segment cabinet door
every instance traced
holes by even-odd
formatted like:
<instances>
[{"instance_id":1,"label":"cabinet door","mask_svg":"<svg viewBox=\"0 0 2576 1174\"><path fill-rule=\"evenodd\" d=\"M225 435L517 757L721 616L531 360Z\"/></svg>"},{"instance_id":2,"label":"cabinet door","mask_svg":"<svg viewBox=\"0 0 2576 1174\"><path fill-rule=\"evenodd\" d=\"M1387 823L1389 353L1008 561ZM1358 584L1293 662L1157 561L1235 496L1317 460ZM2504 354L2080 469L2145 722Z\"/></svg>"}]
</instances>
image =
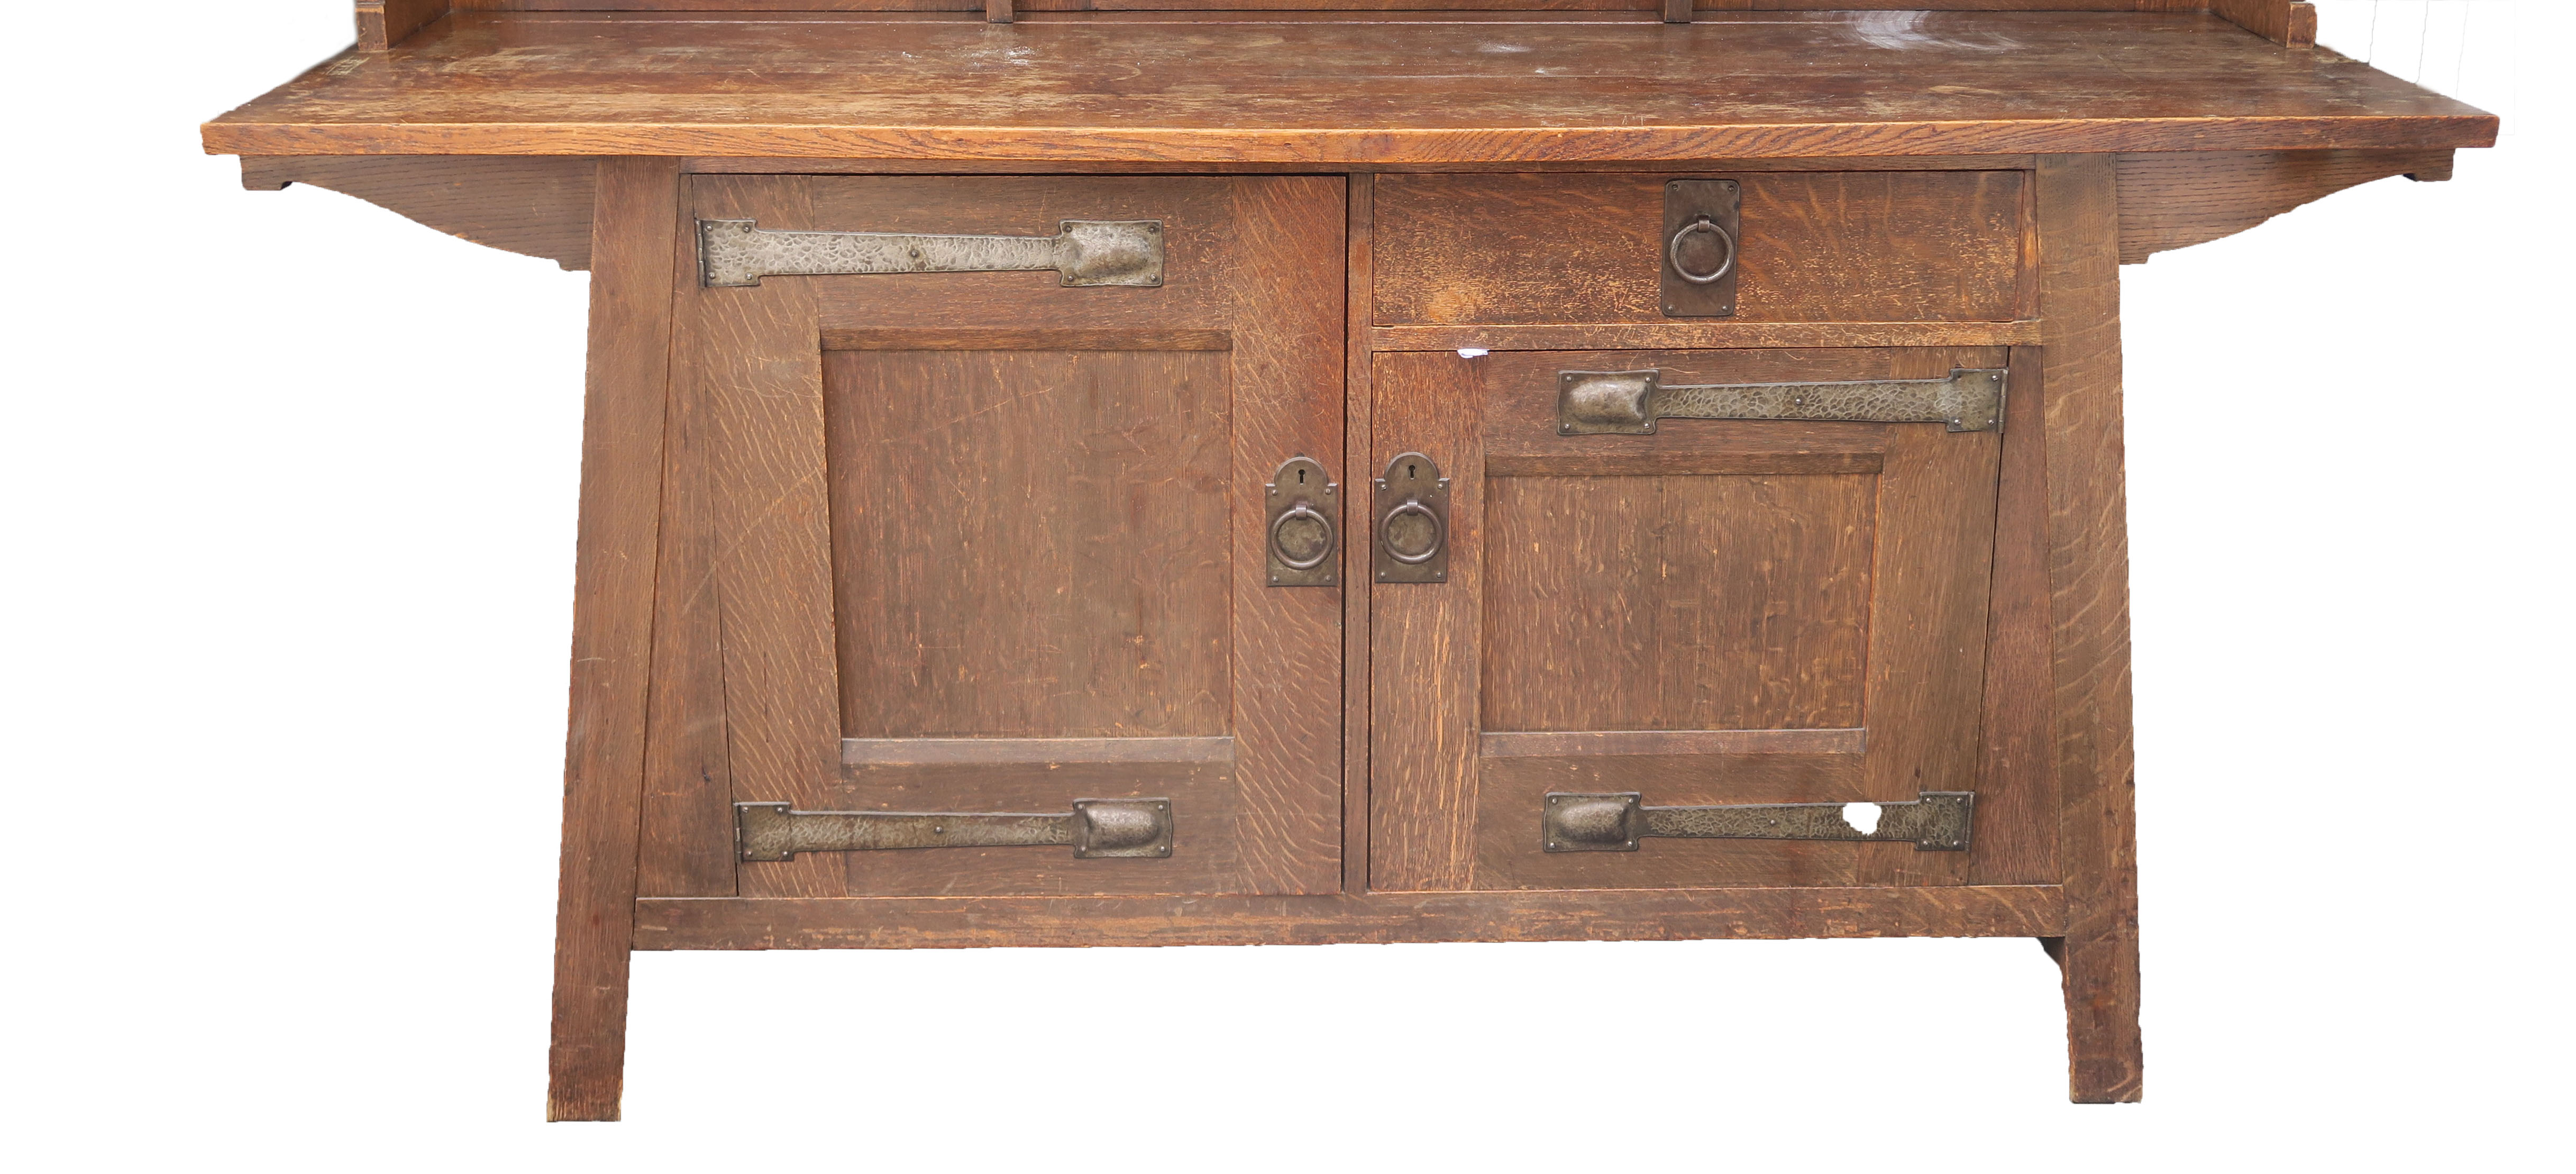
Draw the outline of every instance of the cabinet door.
<instances>
[{"instance_id":1,"label":"cabinet door","mask_svg":"<svg viewBox=\"0 0 2576 1174\"><path fill-rule=\"evenodd\" d=\"M1386 890L1601 888L1957 883L1966 853L1919 852L1908 843L1644 838L1633 851L1545 852L1541 811L1549 793L1637 793L1648 806L1914 801L1922 791L1975 791L2000 442L1997 431L1951 432L1944 424L1664 419L1651 435L1566 435L1559 414L1560 372L1659 369L1665 384L1760 384L1944 378L1954 370L2006 367L2003 349L1379 355L1373 365L1376 460L1418 450L1449 477L1449 562L1442 580L1372 584L1371 887Z\"/></svg>"},{"instance_id":2,"label":"cabinet door","mask_svg":"<svg viewBox=\"0 0 2576 1174\"><path fill-rule=\"evenodd\" d=\"M1069 221L1154 222L1164 250L1159 284L1080 286L1055 270L764 277L756 287L683 286L673 524L701 515L697 563L661 588L669 609L698 599L712 623L667 623L667 638L712 641L721 695L672 702L675 713L721 708L725 803L659 803L671 825L647 832L683 857L721 850L735 891L744 896L923 896L1330 892L1339 890L1340 587L1269 585L1267 482L1284 461L1303 454L1335 467L1342 429L1341 234L1345 202L1340 178L1148 179L1077 177L699 177L692 180L693 217L779 230L1048 237ZM811 851L784 861L733 861L732 802L787 804L798 811L1064 814L1086 799L1168 802L1169 856L1088 858L1066 844Z\"/></svg>"}]
</instances>

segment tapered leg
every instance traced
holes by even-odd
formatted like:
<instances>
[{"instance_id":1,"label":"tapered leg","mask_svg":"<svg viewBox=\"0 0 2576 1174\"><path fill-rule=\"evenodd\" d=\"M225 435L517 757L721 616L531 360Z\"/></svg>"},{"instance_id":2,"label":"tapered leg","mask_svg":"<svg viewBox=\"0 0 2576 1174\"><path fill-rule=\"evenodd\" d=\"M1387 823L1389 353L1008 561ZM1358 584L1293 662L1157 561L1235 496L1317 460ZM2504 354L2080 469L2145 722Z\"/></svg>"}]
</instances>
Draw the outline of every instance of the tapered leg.
<instances>
[{"instance_id":1,"label":"tapered leg","mask_svg":"<svg viewBox=\"0 0 2576 1174\"><path fill-rule=\"evenodd\" d=\"M619 1114L647 709L658 517L678 212L677 160L611 158L600 162L593 229L593 274L576 573L576 588L548 1114L550 1120L616 1120Z\"/></svg>"},{"instance_id":2,"label":"tapered leg","mask_svg":"<svg viewBox=\"0 0 2576 1174\"><path fill-rule=\"evenodd\" d=\"M2118 217L2115 156L2042 156L2037 171L2038 244L2044 347L2041 380L2049 504L2049 563L2056 762L2062 799L2060 846L2068 921L2061 948L2069 1031L2071 1097L2078 1102L2136 1101L2142 1088L2129 641L2118 294Z\"/></svg>"}]
</instances>

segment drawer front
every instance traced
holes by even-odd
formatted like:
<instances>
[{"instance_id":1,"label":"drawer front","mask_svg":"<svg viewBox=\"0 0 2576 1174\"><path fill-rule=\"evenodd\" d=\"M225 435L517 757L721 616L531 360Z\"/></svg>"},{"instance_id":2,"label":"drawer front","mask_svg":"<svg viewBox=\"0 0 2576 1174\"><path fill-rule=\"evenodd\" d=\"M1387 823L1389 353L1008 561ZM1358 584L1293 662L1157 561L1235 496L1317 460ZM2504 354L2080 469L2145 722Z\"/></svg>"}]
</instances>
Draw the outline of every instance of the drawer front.
<instances>
[{"instance_id":1,"label":"drawer front","mask_svg":"<svg viewBox=\"0 0 2576 1174\"><path fill-rule=\"evenodd\" d=\"M2005 348L1377 355L1373 365L1374 432L1381 462L1418 452L1445 477L1447 565L1438 580L1372 584L1371 888L1382 890L1650 889L1956 883L1995 876L1994 852L2016 853L2035 811L1979 763L2002 430L1956 430L1900 410L1853 421L1688 418L1686 400L1648 431L1588 434L1565 416L1567 372L1653 371L1678 390L1863 380L1938 383L1955 371L2006 367ZM1554 796L1635 794L1648 807L1920 803L1925 792L1975 792L1975 845L1968 851L1918 851L1913 843L1642 837L1606 851L1551 851L1542 816ZM1887 806L1891 829L1924 812Z\"/></svg>"},{"instance_id":2,"label":"drawer front","mask_svg":"<svg viewBox=\"0 0 2576 1174\"><path fill-rule=\"evenodd\" d=\"M1549 175L1387 175L1375 181L1375 321L1381 325L1652 323L1725 319L1667 317L1663 311L1667 174ZM2021 171L1768 173L1707 176L1741 183L1741 221L1734 320L1777 322L2002 322L2021 317L2026 185Z\"/></svg>"}]
</instances>

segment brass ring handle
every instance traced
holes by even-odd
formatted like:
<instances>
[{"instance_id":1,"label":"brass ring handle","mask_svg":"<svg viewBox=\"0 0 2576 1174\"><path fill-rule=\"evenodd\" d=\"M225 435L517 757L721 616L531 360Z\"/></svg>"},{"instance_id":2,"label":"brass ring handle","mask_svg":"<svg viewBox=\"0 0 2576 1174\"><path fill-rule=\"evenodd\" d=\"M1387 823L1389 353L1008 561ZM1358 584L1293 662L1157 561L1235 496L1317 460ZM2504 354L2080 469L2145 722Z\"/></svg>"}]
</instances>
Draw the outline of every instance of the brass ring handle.
<instances>
[{"instance_id":1,"label":"brass ring handle","mask_svg":"<svg viewBox=\"0 0 2576 1174\"><path fill-rule=\"evenodd\" d=\"M1737 259L1738 247L1735 237L1703 213L1674 233L1668 242L1667 257L1676 275L1693 284L1706 285L1719 281L1731 270ZM1692 234L1701 231L1714 233L1725 246L1724 260L1713 270L1703 274L1691 271L1681 260L1680 249L1685 239Z\"/></svg>"},{"instance_id":2,"label":"brass ring handle","mask_svg":"<svg viewBox=\"0 0 2576 1174\"><path fill-rule=\"evenodd\" d=\"M1338 544L1338 534L1330 518L1302 500L1279 514L1270 527L1270 537L1273 555L1283 566L1300 571L1310 570L1322 565L1331 557ZM1312 557L1301 559L1293 556L1282 539L1281 531L1289 522L1301 518L1312 519L1324 527L1324 542Z\"/></svg>"},{"instance_id":3,"label":"brass ring handle","mask_svg":"<svg viewBox=\"0 0 2576 1174\"><path fill-rule=\"evenodd\" d=\"M1441 552L1445 539L1445 535L1439 515L1416 498L1409 498L1401 504L1387 511L1380 525L1380 541L1389 558L1409 566L1429 562ZM1409 513L1421 515L1431 525L1431 542L1417 554L1409 554L1398 548L1393 537L1393 527L1396 520Z\"/></svg>"}]
</instances>

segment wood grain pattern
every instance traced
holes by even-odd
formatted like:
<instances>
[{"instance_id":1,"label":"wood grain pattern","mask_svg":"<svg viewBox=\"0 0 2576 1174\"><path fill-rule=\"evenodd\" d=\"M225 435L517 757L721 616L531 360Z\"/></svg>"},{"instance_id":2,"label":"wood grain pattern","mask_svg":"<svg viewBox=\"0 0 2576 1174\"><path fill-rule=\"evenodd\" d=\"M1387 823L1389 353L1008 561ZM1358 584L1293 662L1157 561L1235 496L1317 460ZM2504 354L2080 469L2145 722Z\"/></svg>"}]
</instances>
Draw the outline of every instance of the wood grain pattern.
<instances>
[{"instance_id":1,"label":"wood grain pattern","mask_svg":"<svg viewBox=\"0 0 2576 1174\"><path fill-rule=\"evenodd\" d=\"M1339 942L1507 941L1930 936L2051 936L2063 919L2060 892L2052 886L1958 887L1644 890L1619 893L1623 918L1601 916L1602 894L1585 892L1391 894L1312 897L1029 899L654 900L638 904L637 947L649 949L946 948L1009 946L1308 944Z\"/></svg>"},{"instance_id":2,"label":"wood grain pattern","mask_svg":"<svg viewBox=\"0 0 2576 1174\"><path fill-rule=\"evenodd\" d=\"M2453 151L2318 151L2125 154L2117 158L2120 211L2120 262L2142 264L2157 252L2190 246L2245 231L2291 209L2353 186L2401 174L2424 182L2448 180L2452 173Z\"/></svg>"},{"instance_id":3,"label":"wood grain pattern","mask_svg":"<svg viewBox=\"0 0 2576 1174\"><path fill-rule=\"evenodd\" d=\"M735 801L785 801L807 810L838 810L846 798L838 758L841 721L830 539L824 376L814 281L772 280L756 288L693 290L686 300L695 313L681 370L705 405L710 425L717 544L714 571L724 654L725 721ZM811 222L813 180L694 177L692 214L699 219L754 219L785 226ZM745 896L839 896L845 889L838 860L816 853L792 861L739 864L737 890Z\"/></svg>"},{"instance_id":4,"label":"wood grain pattern","mask_svg":"<svg viewBox=\"0 0 2576 1174\"><path fill-rule=\"evenodd\" d=\"M1392 326L1371 328L1366 341L1377 352L1458 350L1521 351L1849 348L2027 345L2040 340L2036 321L1905 323L1843 322L1806 323L1717 320L1650 323L1598 323L1555 325Z\"/></svg>"},{"instance_id":5,"label":"wood grain pattern","mask_svg":"<svg viewBox=\"0 0 2576 1174\"><path fill-rule=\"evenodd\" d=\"M1451 572L1445 584L1372 584L1371 683L1370 887L1375 892L1467 889L1473 873L1479 663L1482 645L1482 569L1484 360L1415 353L1377 356L1370 371L1374 452L1352 479L1375 478L1396 455L1416 450L1432 458L1451 479L1448 527Z\"/></svg>"},{"instance_id":6,"label":"wood grain pattern","mask_svg":"<svg viewBox=\"0 0 2576 1174\"><path fill-rule=\"evenodd\" d=\"M1233 700L1242 793L1245 870L1262 892L1324 893L1340 890L1342 701L1341 587L1276 589L1266 583L1266 475L1291 455L1330 460L1345 442L1341 382L1345 366L1343 281L1333 262L1343 255L1348 193L1340 177L1273 177L1229 181L1226 186L1236 239L1244 243L1227 278L1235 330L1234 518L1233 606L1236 622Z\"/></svg>"},{"instance_id":7,"label":"wood grain pattern","mask_svg":"<svg viewBox=\"0 0 2576 1174\"><path fill-rule=\"evenodd\" d=\"M2043 366L2038 348L2020 347L2011 352L2005 424L2000 453L1984 671L1985 708L1981 720L1973 853L1967 862L1967 880L1974 884L2057 883L2058 799L2052 722L2054 683L2051 667L2047 557L2048 535Z\"/></svg>"},{"instance_id":8,"label":"wood grain pattern","mask_svg":"<svg viewBox=\"0 0 2576 1174\"><path fill-rule=\"evenodd\" d=\"M1234 758L1234 740L1228 736L1193 737L1018 738L843 738L842 761L845 766L955 765L1177 762L1231 762Z\"/></svg>"},{"instance_id":9,"label":"wood grain pattern","mask_svg":"<svg viewBox=\"0 0 2576 1174\"><path fill-rule=\"evenodd\" d=\"M1082 329L1031 327L947 329L933 328L827 328L821 333L822 347L825 351L860 350L930 351L953 350L986 351L1231 351L1232 335L1224 330Z\"/></svg>"},{"instance_id":10,"label":"wood grain pattern","mask_svg":"<svg viewBox=\"0 0 2576 1174\"><path fill-rule=\"evenodd\" d=\"M1867 476L1731 476L1694 473L1610 478L1492 476L1488 469L1481 704L1485 731L1837 729L1861 726L1862 672L1870 611L1874 486Z\"/></svg>"},{"instance_id":11,"label":"wood grain pattern","mask_svg":"<svg viewBox=\"0 0 2576 1174\"><path fill-rule=\"evenodd\" d=\"M855 738L1021 738L1223 736L1230 730L1229 502L1228 356L1218 351L867 351L832 351L825 363L843 736Z\"/></svg>"},{"instance_id":12,"label":"wood grain pattern","mask_svg":"<svg viewBox=\"0 0 2576 1174\"><path fill-rule=\"evenodd\" d=\"M1186 36L1139 36L1147 26L1191 21L1182 15L1074 13L995 28L978 13L809 15L714 22L681 14L460 12L343 74L326 65L204 126L205 149L229 154L621 154L926 159L1402 163L2124 151L2462 147L2492 144L2493 117L2329 53L2285 53L2206 14L1936 13L1888 31L1845 14L1714 13L1684 26L1630 18L1529 22L1524 36L1482 18L1331 21L1300 14L1195 21ZM1528 53L1484 52L1502 34ZM1010 37L1010 55L989 52L994 36Z\"/></svg>"},{"instance_id":13,"label":"wood grain pattern","mask_svg":"<svg viewBox=\"0 0 2576 1174\"><path fill-rule=\"evenodd\" d=\"M1376 321L1389 325L1645 323L1668 328L1659 300L1666 176L1629 174L1545 175L1389 175L1380 180ZM1866 172L1739 175L1744 191L1737 322L2009 321L2016 318L2014 296L2020 261L2020 172Z\"/></svg>"},{"instance_id":14,"label":"wood grain pattern","mask_svg":"<svg viewBox=\"0 0 2576 1174\"><path fill-rule=\"evenodd\" d=\"M2069 907L2063 966L2069 1022L2071 1096L2078 1101L2134 1101L2142 1090L2142 1048L2138 1026L2139 972L2125 507L2123 478L2117 256L2116 161L2099 155L2043 159L2038 173L2043 262L2042 309L2048 333L2043 370L2049 529L2048 562L2054 707L2054 756L2063 805L2059 852Z\"/></svg>"},{"instance_id":15,"label":"wood grain pattern","mask_svg":"<svg viewBox=\"0 0 2576 1174\"><path fill-rule=\"evenodd\" d=\"M338 156L244 157L241 162L245 189L278 191L295 182L330 189L379 205L418 222L479 244L556 261L565 270L585 270L590 264L596 160L591 158Z\"/></svg>"},{"instance_id":16,"label":"wood grain pattern","mask_svg":"<svg viewBox=\"0 0 2576 1174\"><path fill-rule=\"evenodd\" d=\"M1344 535L1369 534L1373 495L1356 492L1372 475L1374 412L1369 335L1374 277L1374 174L1362 172L1348 177L1345 252L1345 409L1342 482L1355 488L1345 494L1339 524ZM1344 893L1363 894L1370 888L1370 796L1372 692L1372 592L1364 587L1345 587L1343 616L1343 793L1342 798ZM1368 584L1374 546L1366 541L1345 541L1340 554L1343 584Z\"/></svg>"},{"instance_id":17,"label":"wood grain pattern","mask_svg":"<svg viewBox=\"0 0 2576 1174\"><path fill-rule=\"evenodd\" d=\"M1812 451L1783 451L1758 442L1733 445L1706 443L1694 446L1697 451L1610 451L1526 453L1489 451L1485 472L1492 477L1534 478L1665 477L1680 475L1713 476L1823 476L1839 474L1876 474L1884 468L1884 453L1875 450L1849 451L1835 448Z\"/></svg>"},{"instance_id":18,"label":"wood grain pattern","mask_svg":"<svg viewBox=\"0 0 2576 1174\"><path fill-rule=\"evenodd\" d=\"M1479 738L1482 757L1570 757L1588 754L1625 755L1737 754L1741 755L1835 754L1857 756L1866 750L1866 729L1806 729L1680 729L1487 732Z\"/></svg>"},{"instance_id":19,"label":"wood grain pattern","mask_svg":"<svg viewBox=\"0 0 2576 1174\"><path fill-rule=\"evenodd\" d=\"M355 17L359 49L379 53L402 43L415 32L448 13L451 6L449 0L355 0Z\"/></svg>"},{"instance_id":20,"label":"wood grain pattern","mask_svg":"<svg viewBox=\"0 0 2576 1174\"><path fill-rule=\"evenodd\" d=\"M1885 469L1878 479L1877 576L1867 646L1867 799L1884 802L1909 801L1923 791L1974 791L1976 784L2000 438L1997 432L1949 433L1943 425L1892 425ZM1972 853L1923 852L1865 853L1856 881L1902 884L1963 884ZM2005 356L1993 355L1970 362L1928 364L1934 369L2001 366Z\"/></svg>"},{"instance_id":21,"label":"wood grain pattern","mask_svg":"<svg viewBox=\"0 0 2576 1174\"><path fill-rule=\"evenodd\" d=\"M549 1120L615 1120L619 1107L653 629L662 436L667 395L671 273L678 194L677 166L670 160L615 160L602 167L588 374L586 384L582 467L548 1105Z\"/></svg>"},{"instance_id":22,"label":"wood grain pattern","mask_svg":"<svg viewBox=\"0 0 2576 1174\"><path fill-rule=\"evenodd\" d=\"M1525 15L1652 14L1666 0L1027 0L1014 6L1016 12L1039 15L1082 11L1205 12L1220 17L1230 12L1271 9L1345 19L1388 10L1412 16L1418 11L1447 9ZM981 0L453 0L456 9L492 11L689 11L743 13L778 12L921 12L985 10ZM1699 0L1693 7L1697 12L1836 10L2093 11L2203 11L2206 0Z\"/></svg>"},{"instance_id":23,"label":"wood grain pattern","mask_svg":"<svg viewBox=\"0 0 2576 1174\"><path fill-rule=\"evenodd\" d=\"M675 368L664 436L664 468L654 627L654 660L639 864L639 891L648 896L738 896L732 806L735 799L730 743L725 718L725 653L717 567L723 547L718 528L715 463L720 451L715 408L690 374L692 357L702 353L696 234L685 223L668 232L673 255L666 295L673 303L670 355ZM682 176L684 196L696 181Z\"/></svg>"},{"instance_id":24,"label":"wood grain pattern","mask_svg":"<svg viewBox=\"0 0 2576 1174\"><path fill-rule=\"evenodd\" d=\"M1113 170L1119 174L1352 174L1349 163L1305 161L1127 161L1113 165L1084 160L925 159L704 156L683 159L684 172L714 174L1087 174ZM1619 160L1613 166L1622 171L1675 173L1761 171L1970 170L2029 170L2035 157L2027 154L1958 156L1837 156L1668 160ZM1482 173L1582 172L1603 170L1604 161L1530 161L1410 163L1400 170ZM1407 20L1427 14L1406 11Z\"/></svg>"}]
</instances>

